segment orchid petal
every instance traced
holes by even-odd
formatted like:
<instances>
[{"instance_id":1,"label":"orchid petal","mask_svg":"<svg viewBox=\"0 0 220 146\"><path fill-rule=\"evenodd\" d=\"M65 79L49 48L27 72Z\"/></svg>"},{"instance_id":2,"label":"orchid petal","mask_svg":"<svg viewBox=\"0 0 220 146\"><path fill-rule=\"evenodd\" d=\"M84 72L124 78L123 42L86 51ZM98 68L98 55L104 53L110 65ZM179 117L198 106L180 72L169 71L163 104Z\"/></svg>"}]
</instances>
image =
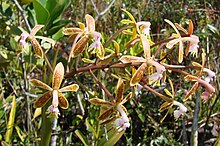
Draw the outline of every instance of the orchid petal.
<instances>
[{"instance_id":1,"label":"orchid petal","mask_svg":"<svg viewBox=\"0 0 220 146\"><path fill-rule=\"evenodd\" d=\"M137 62L144 62L142 63L146 62L146 59L142 58L143 57L139 57L133 56L126 55L122 56L119 60L124 63L128 63Z\"/></svg>"},{"instance_id":2,"label":"orchid petal","mask_svg":"<svg viewBox=\"0 0 220 146\"><path fill-rule=\"evenodd\" d=\"M93 98L89 100L91 101L90 102L94 104L103 105L111 106L114 104L112 103L98 98Z\"/></svg>"},{"instance_id":3,"label":"orchid petal","mask_svg":"<svg viewBox=\"0 0 220 146\"><path fill-rule=\"evenodd\" d=\"M42 58L43 56L43 51L38 41L33 37L29 38L31 39L31 42L35 51L36 55L37 55Z\"/></svg>"},{"instance_id":4,"label":"orchid petal","mask_svg":"<svg viewBox=\"0 0 220 146\"><path fill-rule=\"evenodd\" d=\"M190 96L191 94L192 96L193 92L194 94L197 89L199 84L198 83L197 81L193 86L187 93L183 100L184 101L188 100L188 99Z\"/></svg>"},{"instance_id":5,"label":"orchid petal","mask_svg":"<svg viewBox=\"0 0 220 146\"><path fill-rule=\"evenodd\" d=\"M134 86L134 85L138 84L138 83L142 78L145 72L145 70L147 66L147 64L145 63L143 63L134 74L131 79L130 82L130 86Z\"/></svg>"},{"instance_id":6,"label":"orchid petal","mask_svg":"<svg viewBox=\"0 0 220 146\"><path fill-rule=\"evenodd\" d=\"M87 14L86 13L85 20L86 18L86 23L88 30L88 32L92 32L95 31L95 21L93 17Z\"/></svg>"},{"instance_id":7,"label":"orchid petal","mask_svg":"<svg viewBox=\"0 0 220 146\"><path fill-rule=\"evenodd\" d=\"M72 54L74 57L79 55L80 54L85 50L87 43L89 40L89 39L88 35L84 35L74 46L73 44L72 50Z\"/></svg>"},{"instance_id":8,"label":"orchid petal","mask_svg":"<svg viewBox=\"0 0 220 146\"><path fill-rule=\"evenodd\" d=\"M129 100L133 97L133 93L131 92L123 99L124 100L120 103L123 104Z\"/></svg>"},{"instance_id":9,"label":"orchid petal","mask_svg":"<svg viewBox=\"0 0 220 146\"><path fill-rule=\"evenodd\" d=\"M193 24L192 20L190 20L189 23L188 30L188 34L191 35L192 35L194 27Z\"/></svg>"},{"instance_id":10,"label":"orchid petal","mask_svg":"<svg viewBox=\"0 0 220 146\"><path fill-rule=\"evenodd\" d=\"M62 63L61 62L57 64L54 70L52 84L52 88L56 90L58 90L59 89L64 76L64 67Z\"/></svg>"},{"instance_id":11,"label":"orchid petal","mask_svg":"<svg viewBox=\"0 0 220 146\"><path fill-rule=\"evenodd\" d=\"M148 39L147 41L146 35L145 37L142 33L141 36L140 36L144 51L145 57L147 60L150 59L151 55L150 45Z\"/></svg>"},{"instance_id":12,"label":"orchid petal","mask_svg":"<svg viewBox=\"0 0 220 146\"><path fill-rule=\"evenodd\" d=\"M33 36L43 27L45 26L43 25L37 25L31 30L30 35Z\"/></svg>"},{"instance_id":13,"label":"orchid petal","mask_svg":"<svg viewBox=\"0 0 220 146\"><path fill-rule=\"evenodd\" d=\"M59 88L59 92L63 92L74 91L76 92L78 90L79 86L76 84L71 84L73 85L66 86L60 89Z\"/></svg>"},{"instance_id":14,"label":"orchid petal","mask_svg":"<svg viewBox=\"0 0 220 146\"><path fill-rule=\"evenodd\" d=\"M111 108L105 111L99 116L99 120L102 120L107 118L115 111L113 110L115 109Z\"/></svg>"},{"instance_id":15,"label":"orchid petal","mask_svg":"<svg viewBox=\"0 0 220 146\"><path fill-rule=\"evenodd\" d=\"M170 49L181 40L177 39L174 39L170 41L166 44L166 46L169 50Z\"/></svg>"},{"instance_id":16,"label":"orchid petal","mask_svg":"<svg viewBox=\"0 0 220 146\"><path fill-rule=\"evenodd\" d=\"M45 89L49 91L50 91L54 90L49 86L41 81L36 79L32 79L30 82L35 86L39 87L43 89Z\"/></svg>"},{"instance_id":17,"label":"orchid petal","mask_svg":"<svg viewBox=\"0 0 220 146\"><path fill-rule=\"evenodd\" d=\"M63 109L67 109L69 105L68 101L62 93L60 93L58 94L59 106Z\"/></svg>"},{"instance_id":18,"label":"orchid petal","mask_svg":"<svg viewBox=\"0 0 220 146\"><path fill-rule=\"evenodd\" d=\"M81 33L83 32L83 30L79 28L66 28L63 30L63 34L66 35L71 35Z\"/></svg>"},{"instance_id":19,"label":"orchid petal","mask_svg":"<svg viewBox=\"0 0 220 146\"><path fill-rule=\"evenodd\" d=\"M183 59L183 52L184 54L183 49L183 42L181 41L179 41L179 53L178 62L181 63L182 63Z\"/></svg>"},{"instance_id":20,"label":"orchid petal","mask_svg":"<svg viewBox=\"0 0 220 146\"><path fill-rule=\"evenodd\" d=\"M50 91L47 92L42 95L43 96L38 97L34 103L34 107L37 108L43 107L50 99L52 96L52 92Z\"/></svg>"},{"instance_id":21,"label":"orchid petal","mask_svg":"<svg viewBox=\"0 0 220 146\"><path fill-rule=\"evenodd\" d=\"M124 85L124 84L121 78L118 80L118 82L116 90L116 95L115 100L116 98L116 104L121 102L123 99Z\"/></svg>"}]
</instances>

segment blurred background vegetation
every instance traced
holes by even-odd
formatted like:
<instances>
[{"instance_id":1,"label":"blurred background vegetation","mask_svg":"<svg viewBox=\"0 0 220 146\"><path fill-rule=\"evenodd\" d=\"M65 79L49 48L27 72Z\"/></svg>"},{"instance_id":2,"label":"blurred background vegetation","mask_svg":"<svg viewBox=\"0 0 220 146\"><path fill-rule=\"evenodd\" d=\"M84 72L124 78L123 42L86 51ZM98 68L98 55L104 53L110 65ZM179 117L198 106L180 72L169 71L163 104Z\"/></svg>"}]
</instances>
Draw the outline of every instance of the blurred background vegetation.
<instances>
[{"instance_id":1,"label":"blurred background vegetation","mask_svg":"<svg viewBox=\"0 0 220 146\"><path fill-rule=\"evenodd\" d=\"M199 122L199 145L213 145L217 138L220 125L220 103L219 96L220 84L219 86L220 60L220 4L218 0L191 0L187 1L157 0L115 0L111 1L107 0L55 0L53 5L47 5L47 12L44 7L44 0L18 0L23 9L31 28L38 24L44 24L46 27L39 34L50 37L57 41L56 47L62 54L57 60L64 60L66 49L68 45L67 38L62 35L62 27L78 26L77 21L84 22L85 14L91 14L96 20L96 30L100 32L104 35L104 43L112 35L123 26L120 22L122 19L128 17L120 10L123 8L131 12L137 21L151 21L151 35L154 42L168 37L167 31L172 32L169 25L163 21L166 19L179 23L187 29L187 22L190 18L195 26L194 32L200 39L200 54L203 47L205 49L207 56L206 66L215 72L217 76L214 82L216 90L216 95L209 101L200 105ZM16 6L13 0L1 0L0 11L0 97L0 141L5 139L4 137L7 130L7 124L9 120L9 115L13 105L11 103L14 97L16 97L16 109L14 126L14 130L10 142L18 145L35 144L39 139L40 117L34 118L34 114L33 101L37 98L26 94L35 92L38 90L25 83L24 76L29 80L31 78L36 78L40 79L42 74L43 60L35 57L28 47L24 51L23 57L21 60L18 44L19 37L22 32L27 29L21 13ZM153 145L157 146L166 145L189 145L185 142L190 141L190 137L195 99L188 101L189 114L183 119L175 121L173 115L169 114L163 123L159 123L164 114L159 112L159 108L163 101L159 98L147 91L143 90L132 100L125 105L128 110L131 121L131 126L125 133L116 145ZM82 123L86 120L93 124L96 122L94 118L98 114L95 106L91 105L83 99L83 92L77 96L73 93L67 95L70 103L70 108L66 110L62 110L60 118L58 120L58 145L83 145L73 130L79 129L83 135L85 135L91 145L92 138L91 130ZM96 84L89 78L84 78L85 74L79 76L81 82L90 85L93 89ZM129 38L119 35L116 39L122 49ZM49 44L44 43L43 45L48 46L47 54L49 57L49 61L53 59L54 50L50 48ZM108 84L107 88L111 91L116 85L114 80L106 80ZM183 89L187 89L193 85L189 84L184 84L175 88L179 90ZM177 98L181 98L184 91L177 93ZM171 60L176 58L176 54L170 53ZM183 80L176 78L173 83L179 83ZM28 122L27 118L28 116L28 109L32 120ZM188 57L188 62L194 58ZM26 96L31 96L27 102ZM85 111L82 116L82 106ZM199 57L196 61L201 62Z\"/></svg>"}]
</instances>

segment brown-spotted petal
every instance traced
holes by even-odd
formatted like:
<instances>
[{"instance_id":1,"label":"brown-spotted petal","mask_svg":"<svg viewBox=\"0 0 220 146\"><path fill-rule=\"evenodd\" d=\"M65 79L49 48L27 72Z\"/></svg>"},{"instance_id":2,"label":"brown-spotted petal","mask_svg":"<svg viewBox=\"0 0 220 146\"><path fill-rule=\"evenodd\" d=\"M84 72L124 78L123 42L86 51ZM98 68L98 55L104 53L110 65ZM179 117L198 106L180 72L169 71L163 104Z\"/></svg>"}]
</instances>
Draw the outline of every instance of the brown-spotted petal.
<instances>
[{"instance_id":1,"label":"brown-spotted petal","mask_svg":"<svg viewBox=\"0 0 220 146\"><path fill-rule=\"evenodd\" d=\"M183 78L187 81L197 81L198 79L198 77L192 75L188 75Z\"/></svg>"},{"instance_id":2,"label":"brown-spotted petal","mask_svg":"<svg viewBox=\"0 0 220 146\"><path fill-rule=\"evenodd\" d=\"M139 82L142 78L145 72L145 70L147 66L147 64L145 63L143 63L134 74L131 79L130 82L130 86L133 86L139 83Z\"/></svg>"},{"instance_id":3,"label":"brown-spotted petal","mask_svg":"<svg viewBox=\"0 0 220 146\"><path fill-rule=\"evenodd\" d=\"M150 44L145 35L141 34L140 38L141 38L142 45L144 50L145 57L146 59L150 59L151 55L150 48Z\"/></svg>"},{"instance_id":4,"label":"brown-spotted petal","mask_svg":"<svg viewBox=\"0 0 220 146\"><path fill-rule=\"evenodd\" d=\"M45 89L51 91L53 90L51 87L44 83L39 80L35 79L32 79L30 82L35 86L39 87L43 89Z\"/></svg>"},{"instance_id":5,"label":"brown-spotted petal","mask_svg":"<svg viewBox=\"0 0 220 146\"><path fill-rule=\"evenodd\" d=\"M52 96L52 92L51 91L47 91L47 92L42 95L43 96L38 97L34 103L34 107L37 108L43 107L49 100Z\"/></svg>"},{"instance_id":6,"label":"brown-spotted petal","mask_svg":"<svg viewBox=\"0 0 220 146\"><path fill-rule=\"evenodd\" d=\"M62 63L60 61L56 66L54 70L52 83L52 87L53 89L58 90L59 89L64 76L64 67Z\"/></svg>"},{"instance_id":7,"label":"brown-spotted petal","mask_svg":"<svg viewBox=\"0 0 220 146\"><path fill-rule=\"evenodd\" d=\"M159 110L161 112L171 107L173 103L171 102L166 102L162 104Z\"/></svg>"},{"instance_id":8,"label":"brown-spotted petal","mask_svg":"<svg viewBox=\"0 0 220 146\"><path fill-rule=\"evenodd\" d=\"M85 17L86 21L87 29L88 27L88 32L92 32L95 31L95 21L93 17L92 16L87 14Z\"/></svg>"},{"instance_id":9,"label":"brown-spotted petal","mask_svg":"<svg viewBox=\"0 0 220 146\"><path fill-rule=\"evenodd\" d=\"M128 63L137 62L146 62L146 59L145 59L141 57L132 56L128 55L123 55L125 56L122 56L119 60L124 63Z\"/></svg>"},{"instance_id":10,"label":"brown-spotted petal","mask_svg":"<svg viewBox=\"0 0 220 146\"><path fill-rule=\"evenodd\" d=\"M114 111L114 110L115 109L111 108L105 111L99 116L99 120L103 120L109 117Z\"/></svg>"},{"instance_id":11,"label":"brown-spotted petal","mask_svg":"<svg viewBox=\"0 0 220 146\"><path fill-rule=\"evenodd\" d=\"M133 97L133 93L131 92L123 99L124 100L120 103L123 104L129 100Z\"/></svg>"},{"instance_id":12,"label":"brown-spotted petal","mask_svg":"<svg viewBox=\"0 0 220 146\"><path fill-rule=\"evenodd\" d=\"M184 101L188 100L188 99L190 96L191 95L196 92L197 88L198 88L198 84L200 83L196 82L193 86L187 93L183 100Z\"/></svg>"},{"instance_id":13,"label":"brown-spotted petal","mask_svg":"<svg viewBox=\"0 0 220 146\"><path fill-rule=\"evenodd\" d=\"M44 28L44 25L37 25L31 30L30 35L34 36L43 26Z\"/></svg>"},{"instance_id":14,"label":"brown-spotted petal","mask_svg":"<svg viewBox=\"0 0 220 146\"><path fill-rule=\"evenodd\" d=\"M121 78L118 80L118 82L116 92L116 98L115 96L116 102L116 104L121 102L123 99L124 85L124 84Z\"/></svg>"},{"instance_id":15,"label":"brown-spotted petal","mask_svg":"<svg viewBox=\"0 0 220 146\"><path fill-rule=\"evenodd\" d=\"M35 51L36 55L42 58L43 56L43 51L39 43L34 37L30 37L31 41L32 44Z\"/></svg>"},{"instance_id":16,"label":"brown-spotted petal","mask_svg":"<svg viewBox=\"0 0 220 146\"><path fill-rule=\"evenodd\" d=\"M181 26L177 23L175 23L175 25L178 29L182 31L186 34L188 34L188 32Z\"/></svg>"},{"instance_id":17,"label":"brown-spotted petal","mask_svg":"<svg viewBox=\"0 0 220 146\"><path fill-rule=\"evenodd\" d=\"M58 96L59 106L63 109L67 109L69 105L68 101L62 93L59 93Z\"/></svg>"},{"instance_id":18,"label":"brown-spotted petal","mask_svg":"<svg viewBox=\"0 0 220 146\"><path fill-rule=\"evenodd\" d=\"M104 105L112 106L114 104L112 103L98 98L93 98L91 100L90 98L90 102L93 104Z\"/></svg>"},{"instance_id":19,"label":"brown-spotted petal","mask_svg":"<svg viewBox=\"0 0 220 146\"><path fill-rule=\"evenodd\" d=\"M63 30L63 34L66 35L71 35L81 33L83 32L83 30L79 28L66 28Z\"/></svg>"},{"instance_id":20,"label":"brown-spotted petal","mask_svg":"<svg viewBox=\"0 0 220 146\"><path fill-rule=\"evenodd\" d=\"M72 53L73 57L77 56L82 53L85 49L88 41L89 41L89 36L88 35L84 35L73 47L72 49Z\"/></svg>"},{"instance_id":21,"label":"brown-spotted petal","mask_svg":"<svg viewBox=\"0 0 220 146\"><path fill-rule=\"evenodd\" d=\"M66 86L60 89L59 92L64 92L73 91L77 91L79 87L77 84L71 84L73 85Z\"/></svg>"},{"instance_id":22,"label":"brown-spotted petal","mask_svg":"<svg viewBox=\"0 0 220 146\"><path fill-rule=\"evenodd\" d=\"M126 114L128 114L127 109L121 104L119 104L119 105Z\"/></svg>"},{"instance_id":23,"label":"brown-spotted petal","mask_svg":"<svg viewBox=\"0 0 220 146\"><path fill-rule=\"evenodd\" d=\"M116 120L116 118L118 117L114 116L110 118L109 118L106 120L99 123L101 125L103 125L111 122L115 120Z\"/></svg>"}]
</instances>

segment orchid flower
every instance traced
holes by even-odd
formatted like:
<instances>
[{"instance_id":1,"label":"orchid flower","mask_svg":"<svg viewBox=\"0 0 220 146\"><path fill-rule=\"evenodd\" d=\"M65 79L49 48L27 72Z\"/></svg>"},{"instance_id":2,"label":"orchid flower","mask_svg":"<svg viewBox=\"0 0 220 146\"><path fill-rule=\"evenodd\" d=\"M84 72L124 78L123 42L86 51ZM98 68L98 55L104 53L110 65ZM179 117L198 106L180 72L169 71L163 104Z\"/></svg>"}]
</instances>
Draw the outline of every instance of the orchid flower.
<instances>
[{"instance_id":1,"label":"orchid flower","mask_svg":"<svg viewBox=\"0 0 220 146\"><path fill-rule=\"evenodd\" d=\"M132 86L137 85L138 83L142 78L144 74L147 67L147 65L151 65L155 67L156 68L156 72L151 75L148 76L149 83L151 84L155 82L160 80L162 77L163 72L165 71L165 67L163 66L159 63L155 61L151 58L150 50L150 46L149 42L146 37L142 34L139 36L141 37L141 41L143 46L145 57L145 58L133 56L125 55L120 58L120 62L121 61L124 63L140 62L142 63L141 65L134 74L131 79L130 84Z\"/></svg>"},{"instance_id":2,"label":"orchid flower","mask_svg":"<svg viewBox=\"0 0 220 146\"><path fill-rule=\"evenodd\" d=\"M55 41L49 38L44 37L40 36L35 36L35 34L45 25L37 25L31 30L30 34L27 32L23 32L20 37L19 45L22 47L24 47L26 43L26 42L28 38L31 42L35 51L36 55L42 58L43 56L43 51L39 43L36 39L37 38L44 40L50 43L54 46L55 42Z\"/></svg>"},{"instance_id":3,"label":"orchid flower","mask_svg":"<svg viewBox=\"0 0 220 146\"><path fill-rule=\"evenodd\" d=\"M206 55L203 49L202 58L202 65L198 64L200 63L195 62L191 63L194 65L192 66L196 66L201 68L199 73L198 76L188 75L184 78L185 80L190 81L196 81L196 82L186 95L184 98L184 100L187 100L190 96L191 94L195 93L195 92L197 89L199 84L201 84L204 88L205 86L206 91L202 93L202 98L205 103L211 96L215 91L215 89L209 82L213 80L215 77L216 76L214 72L209 69L208 69L204 67L205 63L205 57ZM203 72L205 72L209 75L203 80L201 77Z\"/></svg>"},{"instance_id":4,"label":"orchid flower","mask_svg":"<svg viewBox=\"0 0 220 146\"><path fill-rule=\"evenodd\" d=\"M75 35L76 35L72 46L71 53L70 53L73 57L77 56L82 53L85 49L90 37L93 39L93 43L90 45L89 50L94 49L94 52L92 53L96 53L99 58L102 59L104 58L105 51L101 43L102 36L99 32L95 31L95 21L93 17L87 14L85 17L86 21L86 28L85 25L83 23L79 23L80 27L81 28L65 28L63 31L64 34L66 35L70 35L70 38ZM81 37L81 38L79 41L78 39Z\"/></svg>"},{"instance_id":5,"label":"orchid flower","mask_svg":"<svg viewBox=\"0 0 220 146\"><path fill-rule=\"evenodd\" d=\"M133 33L132 31L133 38L136 38L137 34L135 33L138 32L140 36L141 34L145 35L147 38L150 34L150 27L151 23L147 21L142 21L136 22L136 21L132 15L131 13L124 9L122 9L129 17L131 20L127 19L124 19L122 22L126 24L132 23L135 27L134 29L133 27Z\"/></svg>"},{"instance_id":6,"label":"orchid flower","mask_svg":"<svg viewBox=\"0 0 220 146\"><path fill-rule=\"evenodd\" d=\"M126 128L130 127L129 119L128 119L127 115L127 111L125 107L122 105L126 102L133 96L131 91L125 98L123 98L124 86L122 79L119 79L118 82L116 90L116 96L114 101L112 102L106 101L99 98L94 98L90 99L90 101L92 104L96 104L101 106L101 115L99 116L100 124L106 124L110 122L114 121L114 125L117 130L118 128L118 132L122 132L122 131L126 130ZM114 113L116 113L115 115L111 115Z\"/></svg>"},{"instance_id":7,"label":"orchid flower","mask_svg":"<svg viewBox=\"0 0 220 146\"><path fill-rule=\"evenodd\" d=\"M174 118L177 119L182 115L187 112L187 108L181 103L177 101L174 100L175 96L175 94L173 84L171 80L169 78L168 82L169 81L171 87L172 93L166 89L164 89L165 93L169 96L171 97L172 101L170 102L166 102L162 104L159 110L160 110L160 112L164 111L164 110L168 109L167 113L165 115L160 121L160 122L164 122L163 121L166 117L170 111L173 105L175 105L179 107L179 109L175 110L174 113Z\"/></svg>"},{"instance_id":8,"label":"orchid flower","mask_svg":"<svg viewBox=\"0 0 220 146\"><path fill-rule=\"evenodd\" d=\"M187 75L187 76L183 78L187 81L196 81L196 82L193 86L192 88L187 94L184 98L184 100L187 100L189 96L193 93L195 93L195 92L198 87L199 82L204 88L205 86L206 91L202 93L202 98L205 103L211 96L215 91L215 88L208 82L198 77L191 75Z\"/></svg>"},{"instance_id":9,"label":"orchid flower","mask_svg":"<svg viewBox=\"0 0 220 146\"><path fill-rule=\"evenodd\" d=\"M67 109L69 105L68 101L62 93L62 92L73 91L77 91L79 87L77 84L73 84L62 88L60 90L60 86L62 81L64 77L64 68L62 63L61 62L57 64L54 70L52 83L52 87L51 87L37 79L32 79L31 82L34 86L44 89L49 90L37 99L34 104L35 108L40 108L44 106L50 99L52 96L52 103L48 108L47 110L49 114L49 117L54 117L58 118L59 112L58 105L63 109Z\"/></svg>"},{"instance_id":10,"label":"orchid flower","mask_svg":"<svg viewBox=\"0 0 220 146\"><path fill-rule=\"evenodd\" d=\"M183 43L186 41L190 42L189 47L190 48L186 50L188 50L186 54L188 55L188 52L191 52L192 54L197 56L199 39L197 36L190 34L189 35L191 36L187 37L181 37L181 35L177 28L177 27L176 27L177 25L179 29L184 30L182 31L186 32L185 29L184 29L177 24L175 25L169 20L165 19L165 23L166 22L172 26L176 33L176 34L171 35L176 39L174 39L168 42L166 46L167 46L167 48L171 49L175 44L179 43L179 52L178 61L180 64L183 60L183 53L184 55L183 47ZM192 25L192 23L189 24ZM191 31L190 32L191 34Z\"/></svg>"}]
</instances>

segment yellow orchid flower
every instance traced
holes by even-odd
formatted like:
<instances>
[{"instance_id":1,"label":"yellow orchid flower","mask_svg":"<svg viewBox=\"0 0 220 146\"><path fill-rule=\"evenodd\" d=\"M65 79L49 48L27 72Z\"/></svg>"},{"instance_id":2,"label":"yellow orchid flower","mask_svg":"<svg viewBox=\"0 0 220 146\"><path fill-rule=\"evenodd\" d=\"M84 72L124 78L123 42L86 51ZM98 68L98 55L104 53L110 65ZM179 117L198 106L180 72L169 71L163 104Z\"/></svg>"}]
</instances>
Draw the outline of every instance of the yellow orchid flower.
<instances>
[{"instance_id":1,"label":"yellow orchid flower","mask_svg":"<svg viewBox=\"0 0 220 146\"><path fill-rule=\"evenodd\" d=\"M62 92L73 91L77 91L79 87L77 84L74 84L66 86L60 89L60 86L64 77L64 67L62 63L61 62L57 64L54 70L53 78L52 83L52 87L51 87L37 79L32 79L31 82L34 86L39 87L48 91L41 96L37 98L37 99L34 103L35 108L39 108L44 106L51 98L52 96L52 104L49 106L47 111L48 111L50 115L48 116L52 117L56 117L57 118L59 114L58 105L63 109L67 109L69 105L68 101L62 93Z\"/></svg>"}]
</instances>

